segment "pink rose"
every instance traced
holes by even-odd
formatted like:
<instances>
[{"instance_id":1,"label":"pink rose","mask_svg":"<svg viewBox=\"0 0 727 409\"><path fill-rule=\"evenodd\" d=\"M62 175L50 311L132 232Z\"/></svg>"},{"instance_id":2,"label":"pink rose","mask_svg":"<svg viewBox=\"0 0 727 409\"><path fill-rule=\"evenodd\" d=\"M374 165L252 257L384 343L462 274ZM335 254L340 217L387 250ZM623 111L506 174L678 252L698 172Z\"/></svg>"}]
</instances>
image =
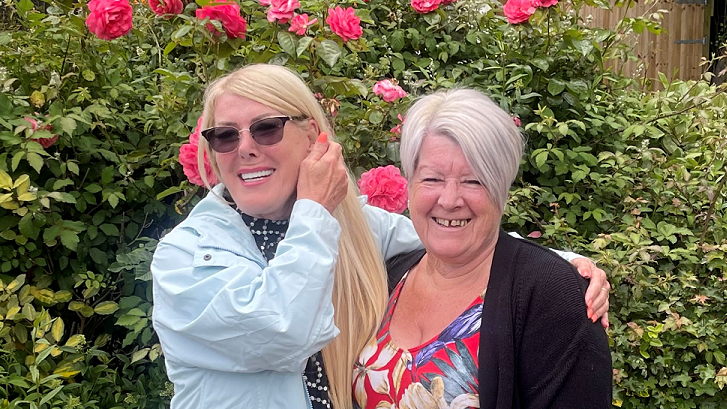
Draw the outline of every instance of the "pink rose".
<instances>
[{"instance_id":1,"label":"pink rose","mask_svg":"<svg viewBox=\"0 0 727 409\"><path fill-rule=\"evenodd\" d=\"M508 0L503 9L509 23L513 24L517 24L528 21L531 15L535 12L536 8L533 4L532 0Z\"/></svg>"},{"instance_id":2,"label":"pink rose","mask_svg":"<svg viewBox=\"0 0 727 409\"><path fill-rule=\"evenodd\" d=\"M550 7L557 4L559 0L532 0L533 5L536 7L546 7L544 8Z\"/></svg>"},{"instance_id":3,"label":"pink rose","mask_svg":"<svg viewBox=\"0 0 727 409\"><path fill-rule=\"evenodd\" d=\"M385 102L393 102L400 98L404 98L407 94L401 87L391 82L391 80L387 79L378 82L374 85L373 90L374 94L380 95Z\"/></svg>"},{"instance_id":4,"label":"pink rose","mask_svg":"<svg viewBox=\"0 0 727 409\"><path fill-rule=\"evenodd\" d=\"M411 0L411 6L419 13L425 14L433 11L437 9L442 2L439 0Z\"/></svg>"},{"instance_id":5,"label":"pink rose","mask_svg":"<svg viewBox=\"0 0 727 409\"><path fill-rule=\"evenodd\" d=\"M520 127L522 126L521 121L517 116L512 116L513 123L518 127Z\"/></svg>"},{"instance_id":6,"label":"pink rose","mask_svg":"<svg viewBox=\"0 0 727 409\"><path fill-rule=\"evenodd\" d=\"M148 2L149 6L156 15L161 16L172 17L172 15L176 15L181 13L183 9L183 3L179 0L149 0Z\"/></svg>"},{"instance_id":7,"label":"pink rose","mask_svg":"<svg viewBox=\"0 0 727 409\"><path fill-rule=\"evenodd\" d=\"M391 129L390 131L396 135L399 135L401 132L401 128L405 121L405 118L402 118L401 114L398 114L398 118L401 122L392 128ZM396 139L394 138L392 138L392 141Z\"/></svg>"},{"instance_id":8,"label":"pink rose","mask_svg":"<svg viewBox=\"0 0 727 409\"><path fill-rule=\"evenodd\" d=\"M55 134L50 137L46 138L31 138L32 141L39 143L42 147L46 149L53 145L58 140L59 136ZM38 130L45 131L51 131L52 128L50 124L43 125L39 125L38 121L32 118L28 117L23 118L30 123L31 129L34 132Z\"/></svg>"},{"instance_id":9,"label":"pink rose","mask_svg":"<svg viewBox=\"0 0 727 409\"><path fill-rule=\"evenodd\" d=\"M360 24L360 19L355 15L355 11L351 7L344 9L338 6L334 9L328 9L329 15L325 22L330 26L331 30L345 41L361 38L363 33Z\"/></svg>"},{"instance_id":10,"label":"pink rose","mask_svg":"<svg viewBox=\"0 0 727 409\"><path fill-rule=\"evenodd\" d=\"M211 1L208 5L196 10L196 18L202 20L206 18L220 21L226 33L229 38L244 38L246 30L246 21L240 14L240 8L236 3L223 0ZM207 27L211 32L216 33L217 31L213 24L208 24Z\"/></svg>"},{"instance_id":11,"label":"pink rose","mask_svg":"<svg viewBox=\"0 0 727 409\"><path fill-rule=\"evenodd\" d=\"M309 21L309 16L306 14L301 14L293 17L290 22L289 32L294 32L298 35L305 35L306 29L317 22L317 17ZM319 99L322 97L316 97ZM319 93L315 95L320 95Z\"/></svg>"},{"instance_id":12,"label":"pink rose","mask_svg":"<svg viewBox=\"0 0 727 409\"><path fill-rule=\"evenodd\" d=\"M542 235L543 234L539 231L533 231L527 235L528 238L532 238L536 239L541 237Z\"/></svg>"},{"instance_id":13,"label":"pink rose","mask_svg":"<svg viewBox=\"0 0 727 409\"><path fill-rule=\"evenodd\" d=\"M31 127L31 130L34 131L37 129L38 125L37 121L35 119L28 117L24 117L25 120L30 123Z\"/></svg>"},{"instance_id":14,"label":"pink rose","mask_svg":"<svg viewBox=\"0 0 727 409\"><path fill-rule=\"evenodd\" d=\"M368 204L384 209L390 212L401 213L407 208L408 195L406 179L402 176L399 169L391 164L387 166L375 168L363 173L357 183L361 193L368 196Z\"/></svg>"},{"instance_id":15,"label":"pink rose","mask_svg":"<svg viewBox=\"0 0 727 409\"><path fill-rule=\"evenodd\" d=\"M267 13L267 20L272 23L273 22L278 21L283 24L288 22L294 15L294 10L300 7L300 4L298 0L271 0L271 4L269 9Z\"/></svg>"},{"instance_id":16,"label":"pink rose","mask_svg":"<svg viewBox=\"0 0 727 409\"><path fill-rule=\"evenodd\" d=\"M95 34L98 38L106 40L111 40L122 36L128 33L132 27L132 7L127 0L91 0L88 4L90 12L85 23L90 31Z\"/></svg>"},{"instance_id":17,"label":"pink rose","mask_svg":"<svg viewBox=\"0 0 727 409\"><path fill-rule=\"evenodd\" d=\"M189 143L183 144L180 148L179 161L182 165L184 174L192 184L201 186L205 186L200 173L198 164L199 140L202 121L202 117L200 117L196 127L189 137ZM205 153L203 161L207 179L211 186L215 186L218 182L217 178L213 171L207 154Z\"/></svg>"},{"instance_id":18,"label":"pink rose","mask_svg":"<svg viewBox=\"0 0 727 409\"><path fill-rule=\"evenodd\" d=\"M442 0L441 3L442 6L445 6L453 3L457 0Z\"/></svg>"},{"instance_id":19,"label":"pink rose","mask_svg":"<svg viewBox=\"0 0 727 409\"><path fill-rule=\"evenodd\" d=\"M271 4L271 0L259 0L259 3L263 6L270 6Z\"/></svg>"}]
</instances>

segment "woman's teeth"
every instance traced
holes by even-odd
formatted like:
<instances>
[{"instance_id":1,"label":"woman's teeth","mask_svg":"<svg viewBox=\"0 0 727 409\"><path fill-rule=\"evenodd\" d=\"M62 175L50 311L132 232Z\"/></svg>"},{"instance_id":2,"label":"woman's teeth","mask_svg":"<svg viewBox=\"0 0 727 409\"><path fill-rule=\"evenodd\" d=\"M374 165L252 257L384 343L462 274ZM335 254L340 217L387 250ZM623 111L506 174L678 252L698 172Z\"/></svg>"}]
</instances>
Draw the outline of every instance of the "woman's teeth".
<instances>
[{"instance_id":1,"label":"woman's teeth","mask_svg":"<svg viewBox=\"0 0 727 409\"><path fill-rule=\"evenodd\" d=\"M434 218L435 222L440 225L447 227L463 227L467 225L471 219L451 220L438 218Z\"/></svg>"},{"instance_id":2,"label":"woman's teeth","mask_svg":"<svg viewBox=\"0 0 727 409\"><path fill-rule=\"evenodd\" d=\"M275 171L271 170L262 170L264 171L260 171L248 173L243 173L239 175L240 178L245 181L252 181L260 179L266 177L270 175Z\"/></svg>"}]
</instances>

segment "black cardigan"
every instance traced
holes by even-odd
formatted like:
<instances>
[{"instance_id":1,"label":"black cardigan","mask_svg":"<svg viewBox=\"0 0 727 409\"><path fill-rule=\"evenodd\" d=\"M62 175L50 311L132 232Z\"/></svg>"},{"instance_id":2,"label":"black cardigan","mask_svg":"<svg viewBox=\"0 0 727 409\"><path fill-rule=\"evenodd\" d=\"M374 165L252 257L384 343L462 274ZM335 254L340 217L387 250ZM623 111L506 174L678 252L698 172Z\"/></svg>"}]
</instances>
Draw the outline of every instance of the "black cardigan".
<instances>
[{"instance_id":1,"label":"black cardigan","mask_svg":"<svg viewBox=\"0 0 727 409\"><path fill-rule=\"evenodd\" d=\"M479 396L481 409L552 408L610 408L612 393L612 365L607 336L599 322L593 323L588 319L584 299L587 283L570 264L551 251L529 241L513 238L501 230L496 245L487 292L484 301L480 333L479 358ZM419 263L426 251L421 250L397 256L387 262L390 293L408 270Z\"/></svg>"}]
</instances>

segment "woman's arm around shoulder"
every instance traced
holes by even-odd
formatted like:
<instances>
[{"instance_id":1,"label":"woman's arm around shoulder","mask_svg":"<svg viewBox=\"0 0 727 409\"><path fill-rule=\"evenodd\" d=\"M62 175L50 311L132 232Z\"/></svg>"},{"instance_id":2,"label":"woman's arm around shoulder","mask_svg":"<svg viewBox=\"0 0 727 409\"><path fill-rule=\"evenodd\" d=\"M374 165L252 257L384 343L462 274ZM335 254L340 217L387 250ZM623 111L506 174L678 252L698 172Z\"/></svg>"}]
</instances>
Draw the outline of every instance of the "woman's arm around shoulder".
<instances>
[{"instance_id":1,"label":"woman's arm around shoulder","mask_svg":"<svg viewBox=\"0 0 727 409\"><path fill-rule=\"evenodd\" d=\"M375 240L381 250L382 257L385 261L397 255L424 248L416 232L410 219L402 215L389 212L374 206L365 204L365 195L359 198L362 202L363 209Z\"/></svg>"}]
</instances>

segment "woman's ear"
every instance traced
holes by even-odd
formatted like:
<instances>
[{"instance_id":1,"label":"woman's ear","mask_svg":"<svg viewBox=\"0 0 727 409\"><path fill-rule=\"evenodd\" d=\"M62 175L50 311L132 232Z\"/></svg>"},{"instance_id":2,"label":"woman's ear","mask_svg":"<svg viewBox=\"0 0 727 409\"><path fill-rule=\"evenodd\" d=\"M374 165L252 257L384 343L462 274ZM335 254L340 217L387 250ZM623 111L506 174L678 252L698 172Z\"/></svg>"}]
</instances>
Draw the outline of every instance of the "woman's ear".
<instances>
[{"instance_id":1,"label":"woman's ear","mask_svg":"<svg viewBox=\"0 0 727 409\"><path fill-rule=\"evenodd\" d=\"M313 135L310 139L309 137L310 143L310 147L314 146L312 145L316 143L317 138L321 131L320 127L316 120L312 118L311 117L308 121L308 126Z\"/></svg>"}]
</instances>

